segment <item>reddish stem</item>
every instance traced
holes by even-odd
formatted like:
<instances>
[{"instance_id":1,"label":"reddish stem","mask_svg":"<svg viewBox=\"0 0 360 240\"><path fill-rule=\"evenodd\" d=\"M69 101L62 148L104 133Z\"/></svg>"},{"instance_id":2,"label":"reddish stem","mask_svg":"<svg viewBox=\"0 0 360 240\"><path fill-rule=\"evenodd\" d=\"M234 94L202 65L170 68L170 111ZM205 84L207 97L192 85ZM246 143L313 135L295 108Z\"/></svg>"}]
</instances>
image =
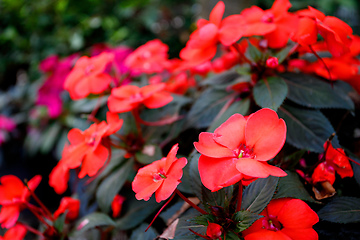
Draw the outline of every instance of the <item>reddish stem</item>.
<instances>
[{"instance_id":1,"label":"reddish stem","mask_svg":"<svg viewBox=\"0 0 360 240\"><path fill-rule=\"evenodd\" d=\"M242 197L243 193L243 186L242 181L239 181L239 187L238 196L238 200L237 204L236 211L237 212L241 210Z\"/></svg>"},{"instance_id":2,"label":"reddish stem","mask_svg":"<svg viewBox=\"0 0 360 240\"><path fill-rule=\"evenodd\" d=\"M40 236L44 238L45 238L45 237L42 232L39 231L31 227L24 223L20 222L17 222L20 224L25 227L28 231Z\"/></svg>"},{"instance_id":3,"label":"reddish stem","mask_svg":"<svg viewBox=\"0 0 360 240\"><path fill-rule=\"evenodd\" d=\"M194 234L205 239L210 240L212 239L209 237L198 233L189 228L189 232L190 231Z\"/></svg>"},{"instance_id":4,"label":"reddish stem","mask_svg":"<svg viewBox=\"0 0 360 240\"><path fill-rule=\"evenodd\" d=\"M172 195L166 203L162 206L153 219L145 231L146 232L151 226L155 220L161 212L170 202L174 197L176 195L173 193Z\"/></svg>"},{"instance_id":5,"label":"reddish stem","mask_svg":"<svg viewBox=\"0 0 360 240\"><path fill-rule=\"evenodd\" d=\"M142 138L142 133L141 124L140 126L141 121L142 121L140 117L138 108L136 108L132 110L132 113L134 117L135 121L138 134L139 138L143 139Z\"/></svg>"},{"instance_id":6,"label":"reddish stem","mask_svg":"<svg viewBox=\"0 0 360 240\"><path fill-rule=\"evenodd\" d=\"M53 227L49 225L38 212L40 210L36 209L38 208L34 206L29 203L26 203L26 204L28 208L39 220L41 222L49 228L51 228Z\"/></svg>"},{"instance_id":7,"label":"reddish stem","mask_svg":"<svg viewBox=\"0 0 360 240\"><path fill-rule=\"evenodd\" d=\"M318 59L322 62L329 75L329 80L331 81L332 79L330 70L323 59L319 56L313 48L309 45L309 47L311 51L317 58Z\"/></svg>"},{"instance_id":8,"label":"reddish stem","mask_svg":"<svg viewBox=\"0 0 360 240\"><path fill-rule=\"evenodd\" d=\"M194 208L202 214L207 215L205 214L209 214L206 211L200 208L192 202L187 198L177 189L175 189L175 192L186 202L191 206Z\"/></svg>"},{"instance_id":9,"label":"reddish stem","mask_svg":"<svg viewBox=\"0 0 360 240\"><path fill-rule=\"evenodd\" d=\"M25 184L31 195L34 199L39 205L43 211L44 211L51 221L54 221L55 220L52 215L50 211L48 209L41 201L36 195L29 187L26 180L25 179Z\"/></svg>"}]
</instances>

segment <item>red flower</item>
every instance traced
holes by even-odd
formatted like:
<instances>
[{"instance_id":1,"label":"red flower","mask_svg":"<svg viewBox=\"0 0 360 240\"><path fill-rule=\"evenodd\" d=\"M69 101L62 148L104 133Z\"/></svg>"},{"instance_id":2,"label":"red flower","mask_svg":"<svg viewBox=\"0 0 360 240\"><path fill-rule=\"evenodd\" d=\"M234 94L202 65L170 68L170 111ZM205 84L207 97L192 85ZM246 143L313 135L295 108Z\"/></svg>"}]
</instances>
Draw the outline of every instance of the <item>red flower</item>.
<instances>
[{"instance_id":1,"label":"red flower","mask_svg":"<svg viewBox=\"0 0 360 240\"><path fill-rule=\"evenodd\" d=\"M0 212L0 222L2 228L10 228L14 226L24 205L29 199L31 194L27 187L23 183L20 179L15 176L11 175L5 175L0 178L0 205L2 205ZM41 176L37 175L27 182L29 187L33 192L41 181Z\"/></svg>"},{"instance_id":2,"label":"red flower","mask_svg":"<svg viewBox=\"0 0 360 240\"><path fill-rule=\"evenodd\" d=\"M63 197L61 200L59 208L54 212L54 218L57 219L60 215L65 213L66 211L66 222L70 222L76 220L79 214L80 205L80 201L78 199L74 199L70 197Z\"/></svg>"},{"instance_id":3,"label":"red flower","mask_svg":"<svg viewBox=\"0 0 360 240\"><path fill-rule=\"evenodd\" d=\"M105 52L97 56L90 58L86 56L81 57L76 63L73 69L69 74L66 79L64 85L64 89L68 90L71 98L75 100L83 98L91 94L99 94L106 90L111 82L111 76L104 72L108 64L113 61L114 55L110 53Z\"/></svg>"},{"instance_id":4,"label":"red flower","mask_svg":"<svg viewBox=\"0 0 360 240\"><path fill-rule=\"evenodd\" d=\"M169 48L166 44L162 43L159 39L154 39L156 40L149 41L145 44L139 47L133 52L125 59L125 65L134 71L138 71L146 73L151 73L162 72L168 65L168 56L167 51L168 53Z\"/></svg>"},{"instance_id":5,"label":"red flower","mask_svg":"<svg viewBox=\"0 0 360 240\"><path fill-rule=\"evenodd\" d=\"M266 162L274 157L281 149L285 143L286 135L286 126L284 121L278 118L276 112L270 109L262 109L250 115L247 119L239 114L235 114L226 121L212 133L206 132L199 133L199 142L194 143L195 147L201 154L198 165L201 179L204 186L213 191L229 186L243 179L258 178L265 178L270 175L277 176L286 176L285 172L279 168L270 165Z\"/></svg>"},{"instance_id":6,"label":"red flower","mask_svg":"<svg viewBox=\"0 0 360 240\"><path fill-rule=\"evenodd\" d=\"M95 175L104 164L109 156L109 151L107 147L108 141L107 137L120 129L123 123L123 120L119 118L117 114L107 112L107 123L104 121L92 124L89 128L84 131L77 129L73 129L69 131L68 136L71 145L64 147L63 155L57 166L51 171L49 178L49 185L53 187L55 191L59 194L63 193L67 188L67 182L69 178L69 169L73 169L81 166L81 169L78 175L79 178L83 178L86 174L91 177Z\"/></svg>"},{"instance_id":7,"label":"red flower","mask_svg":"<svg viewBox=\"0 0 360 240\"><path fill-rule=\"evenodd\" d=\"M300 17L299 26L298 30L294 36L292 40L302 45L312 45L317 42L317 38L318 32L323 38L327 45L329 51L332 55L337 57L349 52L349 46L351 42L352 31L351 27L344 22L339 19L335 17L330 16L326 16L321 12L309 6L307 10L303 10L296 12Z\"/></svg>"},{"instance_id":8,"label":"red flower","mask_svg":"<svg viewBox=\"0 0 360 240\"><path fill-rule=\"evenodd\" d=\"M335 179L335 171L333 167L327 163L325 162L321 163L315 168L311 178L312 180L312 184L315 185L320 182L328 182L332 185L334 183Z\"/></svg>"},{"instance_id":9,"label":"red flower","mask_svg":"<svg viewBox=\"0 0 360 240\"><path fill-rule=\"evenodd\" d=\"M219 224L213 223L211 223L209 222L207 227L206 234L210 239L217 239L221 237L222 232L222 228Z\"/></svg>"},{"instance_id":10,"label":"red flower","mask_svg":"<svg viewBox=\"0 0 360 240\"><path fill-rule=\"evenodd\" d=\"M111 208L113 213L112 215L114 219L115 218L119 216L120 216L121 211L123 203L124 202L126 198L118 194L116 194L111 204Z\"/></svg>"},{"instance_id":11,"label":"red flower","mask_svg":"<svg viewBox=\"0 0 360 240\"><path fill-rule=\"evenodd\" d=\"M298 17L295 15L288 12L288 10L291 6L289 0L276 0L273 4L271 8L267 10L263 10L256 6L246 9L241 12L241 16L243 16L247 27L244 36L263 36L268 42L268 46L272 48L280 48L285 46L297 27L298 21Z\"/></svg>"},{"instance_id":12,"label":"red flower","mask_svg":"<svg viewBox=\"0 0 360 240\"><path fill-rule=\"evenodd\" d=\"M164 83L159 83L145 86L141 88L137 86L131 85L122 86L117 88L112 89L110 97L108 99L108 106L110 111L113 112L120 113L130 111L138 107L142 104L149 108L159 108L164 106L173 100L173 98L170 93L164 90L166 86Z\"/></svg>"},{"instance_id":13,"label":"red flower","mask_svg":"<svg viewBox=\"0 0 360 240\"><path fill-rule=\"evenodd\" d=\"M217 43L220 42L225 46L229 46L239 40L243 34L245 25L243 23L244 21L240 15L232 15L222 20L223 14L224 14L225 6L223 2L219 1L211 12L209 17L209 21L204 19L200 19L197 23L198 29L192 33L188 42L185 48L181 50L180 55L181 58L192 63L192 65L197 65L211 59L215 56L217 48Z\"/></svg>"},{"instance_id":14,"label":"red flower","mask_svg":"<svg viewBox=\"0 0 360 240\"><path fill-rule=\"evenodd\" d=\"M269 57L266 61L266 66L270 68L275 68L279 65L278 58L276 57Z\"/></svg>"},{"instance_id":15,"label":"red flower","mask_svg":"<svg viewBox=\"0 0 360 240\"><path fill-rule=\"evenodd\" d=\"M324 149L326 150L325 154L325 161L335 169L335 170L340 176L342 178L348 177L352 177L354 173L353 172L351 165L348 158L345 154L344 150L340 148L334 149L331 143L332 142L326 142L324 145ZM328 143L330 145L327 147Z\"/></svg>"},{"instance_id":16,"label":"red flower","mask_svg":"<svg viewBox=\"0 0 360 240\"><path fill-rule=\"evenodd\" d=\"M0 236L0 240L23 240L25 236L27 231L25 227L24 226L20 224L16 224L16 225L8 230L7 231L4 235L5 236Z\"/></svg>"},{"instance_id":17,"label":"red flower","mask_svg":"<svg viewBox=\"0 0 360 240\"><path fill-rule=\"evenodd\" d=\"M178 143L172 147L172 148L167 156L148 165L142 168L140 168L132 183L132 190L136 193L135 197L139 200L144 199L145 201L149 200L153 193L155 192L156 201L159 202L168 198L174 191L179 183L184 171L182 169L187 163L187 159L183 157L179 159L175 157L178 150Z\"/></svg>"},{"instance_id":18,"label":"red flower","mask_svg":"<svg viewBox=\"0 0 360 240\"><path fill-rule=\"evenodd\" d=\"M265 217L258 220L250 227L243 232L246 240L268 240L272 239L281 240L318 240L318 233L311 227L319 221L317 214L304 202L302 200L296 199L282 198L284 199L278 199L272 200L260 215Z\"/></svg>"}]
</instances>

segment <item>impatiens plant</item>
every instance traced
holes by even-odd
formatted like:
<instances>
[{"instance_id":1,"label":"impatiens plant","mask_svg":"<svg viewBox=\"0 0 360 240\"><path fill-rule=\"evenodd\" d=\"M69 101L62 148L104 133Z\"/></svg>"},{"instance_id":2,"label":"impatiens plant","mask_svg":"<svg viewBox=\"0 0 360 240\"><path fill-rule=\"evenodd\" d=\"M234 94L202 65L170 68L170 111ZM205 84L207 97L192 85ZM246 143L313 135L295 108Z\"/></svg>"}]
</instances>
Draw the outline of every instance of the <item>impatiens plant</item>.
<instances>
[{"instance_id":1,"label":"impatiens plant","mask_svg":"<svg viewBox=\"0 0 360 240\"><path fill-rule=\"evenodd\" d=\"M157 237L168 239L239 239L244 240L271 239L296 240L339 239L329 237L324 229L341 223L347 226L360 222L360 153L357 149L360 125L356 120L359 109L359 38L345 22L333 16L328 16L312 7L290 13L290 0L275 0L271 8L266 10L254 6L224 18L225 4L220 0L211 12L208 20L199 19L185 46L179 53L179 58L169 59L169 46L156 38L133 50L123 46L113 48L102 44L90 48L91 56L74 55L60 60L53 55L40 65L42 71L49 74L47 81L40 89L36 104L46 106L48 116L42 114L37 106L33 113L34 118L39 115L55 126L46 139L51 139L61 132L63 136L57 143L56 151L61 152L61 158L49 174L49 185L63 197L53 215L34 192L40 180L40 175L25 183L10 174L1 178L0 193L0 224L9 230L3 238L13 234L15 228L21 228L17 237L22 238L26 231L39 235L39 239L153 239ZM41 221L37 230L17 218L26 207ZM56 104L43 104L46 93L53 93ZM58 96L66 90L67 100L62 104ZM29 202L31 195L39 207ZM29 136L36 124L32 123Z\"/></svg>"}]
</instances>

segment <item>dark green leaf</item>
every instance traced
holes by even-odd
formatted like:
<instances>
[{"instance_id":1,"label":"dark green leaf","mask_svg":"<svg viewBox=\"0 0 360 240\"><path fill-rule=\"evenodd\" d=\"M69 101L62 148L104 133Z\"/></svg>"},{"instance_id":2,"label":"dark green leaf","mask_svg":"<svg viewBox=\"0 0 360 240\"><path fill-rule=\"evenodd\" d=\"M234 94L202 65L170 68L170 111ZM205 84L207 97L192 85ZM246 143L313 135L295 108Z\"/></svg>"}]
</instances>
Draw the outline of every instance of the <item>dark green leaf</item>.
<instances>
[{"instance_id":1,"label":"dark green leaf","mask_svg":"<svg viewBox=\"0 0 360 240\"><path fill-rule=\"evenodd\" d=\"M65 224L65 222L66 216L68 212L67 210L62 214L55 220L54 225L55 229L60 233L62 232Z\"/></svg>"},{"instance_id":2,"label":"dark green leaf","mask_svg":"<svg viewBox=\"0 0 360 240\"><path fill-rule=\"evenodd\" d=\"M277 110L286 98L288 92L288 88L287 85L284 80L279 77L270 77L266 79L262 79L254 86L253 93L255 102L261 107L264 108L269 108L274 110L277 111Z\"/></svg>"},{"instance_id":3,"label":"dark green leaf","mask_svg":"<svg viewBox=\"0 0 360 240\"><path fill-rule=\"evenodd\" d=\"M158 208L162 205L156 202L154 197L151 197L149 201L145 201L141 200L141 201L135 199L134 195L132 198L128 199L125 203L127 204L123 206L124 211L126 209L124 213L123 217L116 221L116 227L121 230L127 230L132 228L140 224L141 223L153 213L158 210Z\"/></svg>"},{"instance_id":4,"label":"dark green leaf","mask_svg":"<svg viewBox=\"0 0 360 240\"><path fill-rule=\"evenodd\" d=\"M190 155L188 159L189 161L189 173L191 181L191 184L193 191L197 197L201 200L203 200L202 191L203 186L201 181L200 176L198 169L198 160L201 154L196 152L194 152L194 153Z\"/></svg>"},{"instance_id":5,"label":"dark green leaf","mask_svg":"<svg viewBox=\"0 0 360 240\"><path fill-rule=\"evenodd\" d=\"M286 59L290 52L294 47L294 44L292 44L288 46L284 48L283 48L279 51L274 54L275 55L273 56L278 58L278 63L280 64Z\"/></svg>"},{"instance_id":6,"label":"dark green leaf","mask_svg":"<svg viewBox=\"0 0 360 240\"><path fill-rule=\"evenodd\" d=\"M98 212L94 212L84 217L78 221L76 229L79 230L76 232L82 232L95 227L106 226L115 226L115 222L107 215L103 213Z\"/></svg>"},{"instance_id":7,"label":"dark green leaf","mask_svg":"<svg viewBox=\"0 0 360 240\"><path fill-rule=\"evenodd\" d=\"M354 109L354 105L350 97L342 91L339 91L338 87L332 87L331 84L313 76L304 74L289 73L281 74L289 88L288 99L300 105L313 108L340 108L352 110Z\"/></svg>"},{"instance_id":8,"label":"dark green leaf","mask_svg":"<svg viewBox=\"0 0 360 240\"><path fill-rule=\"evenodd\" d=\"M260 62L262 59L263 58L263 54L258 48L253 45L252 45L250 41L248 41L248 47L245 53L246 57L256 63Z\"/></svg>"},{"instance_id":9,"label":"dark green leaf","mask_svg":"<svg viewBox=\"0 0 360 240\"><path fill-rule=\"evenodd\" d=\"M286 171L288 175L279 179L278 190L274 197L275 198L281 198L290 197L299 199L311 202L316 202L304 187L303 183L300 180L297 174L293 172L287 171Z\"/></svg>"},{"instance_id":10,"label":"dark green leaf","mask_svg":"<svg viewBox=\"0 0 360 240\"><path fill-rule=\"evenodd\" d=\"M197 224L207 226L208 224L208 222L215 222L216 218L216 217L210 214L205 214L207 215L203 215L197 216L191 219L191 221Z\"/></svg>"},{"instance_id":11,"label":"dark green leaf","mask_svg":"<svg viewBox=\"0 0 360 240\"><path fill-rule=\"evenodd\" d=\"M241 232L248 228L257 220L263 217L263 216L257 214L249 211L243 210L241 211L239 211L234 214L233 219L234 221L238 222L236 225L236 232Z\"/></svg>"},{"instance_id":12,"label":"dark green leaf","mask_svg":"<svg viewBox=\"0 0 360 240\"><path fill-rule=\"evenodd\" d=\"M177 186L177 189L182 192L195 195L192 186L192 181L190 175L190 164L187 164L183 169L183 175L181 179L181 183Z\"/></svg>"},{"instance_id":13,"label":"dark green leaf","mask_svg":"<svg viewBox=\"0 0 360 240\"><path fill-rule=\"evenodd\" d=\"M319 211L318 214L319 218L328 221L338 223L347 223L360 222L360 199L358 198L350 197L346 197L342 196L344 197L339 197L335 198Z\"/></svg>"},{"instance_id":14,"label":"dark green leaf","mask_svg":"<svg viewBox=\"0 0 360 240\"><path fill-rule=\"evenodd\" d=\"M235 71L231 70L219 74L215 74L204 80L200 83L200 86L211 86L215 87L221 85L226 85L232 82L237 78L241 76Z\"/></svg>"},{"instance_id":15,"label":"dark green leaf","mask_svg":"<svg viewBox=\"0 0 360 240\"><path fill-rule=\"evenodd\" d=\"M200 215L199 214L196 210L192 208L187 211L186 211L184 215L179 218L179 221L176 227L175 236L174 240L185 240L198 239L202 239L189 231L189 228L196 232L197 232L203 235L206 233L206 226L200 225L195 224L192 220L194 218Z\"/></svg>"},{"instance_id":16,"label":"dark green leaf","mask_svg":"<svg viewBox=\"0 0 360 240\"><path fill-rule=\"evenodd\" d=\"M162 158L162 153L161 148L157 145L153 145L149 144L144 146L141 152L137 152L135 155L137 161L143 164L149 164L153 162Z\"/></svg>"},{"instance_id":17,"label":"dark green leaf","mask_svg":"<svg viewBox=\"0 0 360 240\"><path fill-rule=\"evenodd\" d=\"M250 211L254 213L261 213L263 209L267 206L275 192L279 179L279 177L269 176L268 178L258 179L250 184L248 187L246 187L243 193L242 203L241 208Z\"/></svg>"},{"instance_id":18,"label":"dark green leaf","mask_svg":"<svg viewBox=\"0 0 360 240\"><path fill-rule=\"evenodd\" d=\"M145 233L146 228L147 230L148 225L146 224L141 224L140 226L133 231L130 237L130 240L151 240L156 239L157 235L158 235L154 228L150 227Z\"/></svg>"},{"instance_id":19,"label":"dark green leaf","mask_svg":"<svg viewBox=\"0 0 360 240\"><path fill-rule=\"evenodd\" d=\"M122 187L126 181L128 177L131 172L133 165L133 161L130 159L123 165L117 170L104 180L100 185L96 193L96 198L100 208L103 212L107 213L110 209L111 203L115 196L119 191Z\"/></svg>"},{"instance_id":20,"label":"dark green leaf","mask_svg":"<svg viewBox=\"0 0 360 240\"><path fill-rule=\"evenodd\" d=\"M107 101L107 97L97 98L99 97L92 99L87 98L78 100L76 101L72 101L70 106L71 112L76 113L86 113L90 112L94 109L95 109L97 105L103 106Z\"/></svg>"},{"instance_id":21,"label":"dark green leaf","mask_svg":"<svg viewBox=\"0 0 360 240\"><path fill-rule=\"evenodd\" d=\"M350 162L354 173L354 177L359 186L360 186L360 165L359 167L360 161L357 160L357 159L351 158L359 164L357 164L355 163L351 161L352 162Z\"/></svg>"},{"instance_id":22,"label":"dark green leaf","mask_svg":"<svg viewBox=\"0 0 360 240\"><path fill-rule=\"evenodd\" d=\"M58 138L59 132L60 134L61 126L56 122L49 126L43 134L41 140L42 144L41 145L40 151L43 153L48 153L53 147L55 143Z\"/></svg>"},{"instance_id":23,"label":"dark green leaf","mask_svg":"<svg viewBox=\"0 0 360 240\"><path fill-rule=\"evenodd\" d=\"M324 152L323 145L330 135L335 132L335 131L328 119L318 110L302 109L288 106L284 104L281 108L280 106L278 113L280 117L284 119L287 126L287 136L286 141L290 144L300 149L304 149L315 152L319 153ZM332 140L334 144L338 144L338 140L336 136L333 140Z\"/></svg>"},{"instance_id":24,"label":"dark green leaf","mask_svg":"<svg viewBox=\"0 0 360 240\"><path fill-rule=\"evenodd\" d=\"M189 127L200 128L204 128L209 126L223 108L227 102L233 99L236 96L230 93L223 90L218 90L210 88L210 89L205 90L195 102L188 114L186 119L185 128L191 128Z\"/></svg>"},{"instance_id":25,"label":"dark green leaf","mask_svg":"<svg viewBox=\"0 0 360 240\"><path fill-rule=\"evenodd\" d=\"M207 131L210 132L212 132L223 123L231 116L236 113L239 113L243 115L246 115L249 109L250 105L250 100L247 98L242 100L234 102L224 113L213 121L211 125Z\"/></svg>"}]
</instances>

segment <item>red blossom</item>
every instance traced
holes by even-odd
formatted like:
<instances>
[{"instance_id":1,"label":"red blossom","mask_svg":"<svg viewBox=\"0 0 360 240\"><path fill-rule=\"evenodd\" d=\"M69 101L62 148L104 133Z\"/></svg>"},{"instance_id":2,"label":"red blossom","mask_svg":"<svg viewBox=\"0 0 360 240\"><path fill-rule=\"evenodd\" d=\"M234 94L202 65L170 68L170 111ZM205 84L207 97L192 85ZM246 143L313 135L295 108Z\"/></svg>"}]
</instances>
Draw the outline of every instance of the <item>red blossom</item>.
<instances>
[{"instance_id":1,"label":"red blossom","mask_svg":"<svg viewBox=\"0 0 360 240\"><path fill-rule=\"evenodd\" d=\"M120 216L122 208L123 203L126 199L126 198L118 194L116 194L111 204L111 208L113 213L112 215L114 219L115 218L119 216Z\"/></svg>"},{"instance_id":2,"label":"red blossom","mask_svg":"<svg viewBox=\"0 0 360 240\"><path fill-rule=\"evenodd\" d=\"M334 149L331 143L332 142L327 142L324 144L324 148L326 151L325 159L326 163L333 167L334 170L339 174L341 178L350 177L354 175L351 165L348 158L345 154L344 150L340 148Z\"/></svg>"},{"instance_id":3,"label":"red blossom","mask_svg":"<svg viewBox=\"0 0 360 240\"><path fill-rule=\"evenodd\" d=\"M84 131L75 128L69 131L68 138L70 142L70 146L65 146L62 158L56 167L51 171L49 178L49 184L54 188L57 193L63 193L67 188L66 183L69 176L68 169L74 169L81 166L81 169L78 175L79 178L83 178L87 175L91 177L95 175L105 163L109 155L109 151L107 145L107 137L120 129L123 123L123 119L119 119L118 114L107 112L107 123L104 121L92 124L89 128Z\"/></svg>"},{"instance_id":4,"label":"red blossom","mask_svg":"<svg viewBox=\"0 0 360 240\"><path fill-rule=\"evenodd\" d=\"M278 199L272 200L260 215L265 216L259 219L243 232L246 240L286 240L318 240L318 235L312 227L320 220L317 215L304 201L297 199L281 198L283 199Z\"/></svg>"},{"instance_id":5,"label":"red blossom","mask_svg":"<svg viewBox=\"0 0 360 240\"><path fill-rule=\"evenodd\" d=\"M97 56L90 58L86 56L81 57L76 63L74 67L70 73L67 77L64 84L64 89L70 92L70 97L74 100L84 98L90 94L99 94L106 90L111 82L112 79L110 75L105 72L107 65L113 61L114 55L110 53L105 52Z\"/></svg>"},{"instance_id":6,"label":"red blossom","mask_svg":"<svg viewBox=\"0 0 360 240\"><path fill-rule=\"evenodd\" d=\"M25 237L27 230L24 226L20 224L16 224L16 225L7 230L4 236L0 236L0 240L23 240Z\"/></svg>"},{"instance_id":7,"label":"red blossom","mask_svg":"<svg viewBox=\"0 0 360 240\"><path fill-rule=\"evenodd\" d=\"M335 171L333 167L327 163L325 162L321 163L315 168L311 178L312 180L312 184L315 185L320 182L329 182L332 186L335 181Z\"/></svg>"},{"instance_id":8,"label":"red blossom","mask_svg":"<svg viewBox=\"0 0 360 240\"><path fill-rule=\"evenodd\" d=\"M178 149L178 143L172 147L172 148L167 156L148 165L142 168L140 168L132 183L132 190L136 193L135 197L139 200L144 199L145 201L149 200L153 193L155 192L155 197L157 202L162 201L170 197L178 185L183 174L183 169L187 163L187 159L183 157L178 159L176 156Z\"/></svg>"},{"instance_id":9,"label":"red blossom","mask_svg":"<svg viewBox=\"0 0 360 240\"><path fill-rule=\"evenodd\" d=\"M168 65L168 56L167 51L168 53L169 48L166 44L162 43L158 38L154 40L150 41L143 45L139 47L133 52L125 59L125 65L134 71L137 71L147 73L153 73L162 72Z\"/></svg>"},{"instance_id":10,"label":"red blossom","mask_svg":"<svg viewBox=\"0 0 360 240\"><path fill-rule=\"evenodd\" d=\"M266 61L266 66L270 68L274 68L279 67L277 66L279 65L278 58L274 57L269 57Z\"/></svg>"},{"instance_id":11,"label":"red blossom","mask_svg":"<svg viewBox=\"0 0 360 240\"><path fill-rule=\"evenodd\" d=\"M198 20L197 25L198 29L192 33L188 42L187 43L185 48L181 50L180 57L184 60L191 62L192 65L197 65L211 59L215 56L218 42L226 46L229 46L239 40L243 34L245 25L243 23L243 18L239 15L232 15L222 20L225 8L225 4L221 1L219 1L210 13L209 20L202 19Z\"/></svg>"},{"instance_id":12,"label":"red blossom","mask_svg":"<svg viewBox=\"0 0 360 240\"><path fill-rule=\"evenodd\" d=\"M287 43L290 37L293 35L298 23L298 17L293 14L288 12L288 9L292 6L288 0L276 0L273 4L271 8L267 10L263 10L257 6L253 6L242 11L240 15L244 17L246 26L247 26L244 36L263 36L268 42L268 46L271 48L280 48L286 46Z\"/></svg>"},{"instance_id":13,"label":"red blossom","mask_svg":"<svg viewBox=\"0 0 360 240\"><path fill-rule=\"evenodd\" d=\"M113 112L120 113L130 111L137 108L143 103L147 108L159 108L164 106L173 100L173 98L169 92L165 91L166 84L162 83L158 84L153 84L145 86L141 88L137 86L133 85L127 85L112 89L110 97L108 99L108 106L110 111Z\"/></svg>"},{"instance_id":14,"label":"red blossom","mask_svg":"<svg viewBox=\"0 0 360 240\"><path fill-rule=\"evenodd\" d=\"M74 199L70 197L63 197L61 200L59 208L54 212L54 219L57 219L60 215L65 213L66 211L66 222L70 222L76 220L79 214L80 205L80 201L78 199Z\"/></svg>"},{"instance_id":15,"label":"red blossom","mask_svg":"<svg viewBox=\"0 0 360 240\"><path fill-rule=\"evenodd\" d=\"M42 176L38 175L29 180L27 184L28 184L29 190L20 179L13 175L5 175L0 178L0 204L2 207L0 211L0 222L2 228L10 228L14 226L19 216L20 212L23 208L25 203L27 203L32 193L28 190L34 191L40 182Z\"/></svg>"},{"instance_id":16,"label":"red blossom","mask_svg":"<svg viewBox=\"0 0 360 240\"><path fill-rule=\"evenodd\" d=\"M201 154L198 165L202 184L213 192L225 187L229 186L243 179L248 180L252 178L265 178L270 175L277 176L286 176L285 172L279 168L268 164L267 161L275 157L284 145L286 137L286 126L284 120L278 118L276 112L270 109L262 109L250 115L247 119L239 114L235 114L226 121L212 133L206 132L199 133L199 142L194 143L195 147Z\"/></svg>"},{"instance_id":17,"label":"red blossom","mask_svg":"<svg viewBox=\"0 0 360 240\"><path fill-rule=\"evenodd\" d=\"M307 10L302 10L297 12L297 15L301 17L299 21L299 26L297 31L292 40L302 45L314 45L317 41L317 35L320 34L323 38L327 45L328 50L333 56L337 57L349 52L349 46L351 42L352 34L353 31L350 26L341 20L335 17L331 16L326 16L321 12L309 6Z\"/></svg>"}]
</instances>

